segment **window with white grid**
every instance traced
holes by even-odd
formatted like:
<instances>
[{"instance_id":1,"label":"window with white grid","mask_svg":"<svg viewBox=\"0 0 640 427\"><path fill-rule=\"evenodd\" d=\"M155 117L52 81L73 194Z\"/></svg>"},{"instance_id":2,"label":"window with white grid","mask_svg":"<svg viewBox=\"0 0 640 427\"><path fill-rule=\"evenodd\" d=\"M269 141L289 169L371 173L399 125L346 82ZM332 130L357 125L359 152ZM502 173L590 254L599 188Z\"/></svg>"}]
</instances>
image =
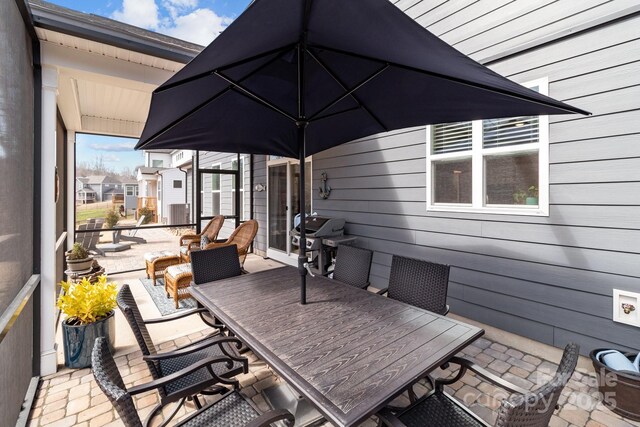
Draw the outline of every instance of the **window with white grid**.
<instances>
[{"instance_id":1,"label":"window with white grid","mask_svg":"<svg viewBox=\"0 0 640 427\"><path fill-rule=\"evenodd\" d=\"M533 215L548 215L549 195L549 160L548 116L533 116L490 119L432 125L427 127L427 211L476 212ZM549 91L546 78L525 84L525 86L545 94Z\"/></svg>"}]
</instances>

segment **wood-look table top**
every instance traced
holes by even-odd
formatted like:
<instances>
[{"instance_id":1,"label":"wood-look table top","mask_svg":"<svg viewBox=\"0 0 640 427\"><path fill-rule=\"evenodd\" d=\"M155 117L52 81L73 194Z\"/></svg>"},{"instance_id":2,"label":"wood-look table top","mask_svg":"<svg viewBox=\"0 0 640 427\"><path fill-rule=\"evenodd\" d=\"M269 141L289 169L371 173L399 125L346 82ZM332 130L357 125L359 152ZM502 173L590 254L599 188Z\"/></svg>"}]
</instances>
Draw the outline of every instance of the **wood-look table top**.
<instances>
[{"instance_id":1,"label":"wood-look table top","mask_svg":"<svg viewBox=\"0 0 640 427\"><path fill-rule=\"evenodd\" d=\"M300 305L299 274L295 267L284 267L257 273L253 273L192 287L191 294L217 317L288 383L315 405L328 420L339 426L352 426L361 423L406 389L413 381L431 371L484 333L482 329L323 277L307 277L307 305Z\"/></svg>"}]
</instances>

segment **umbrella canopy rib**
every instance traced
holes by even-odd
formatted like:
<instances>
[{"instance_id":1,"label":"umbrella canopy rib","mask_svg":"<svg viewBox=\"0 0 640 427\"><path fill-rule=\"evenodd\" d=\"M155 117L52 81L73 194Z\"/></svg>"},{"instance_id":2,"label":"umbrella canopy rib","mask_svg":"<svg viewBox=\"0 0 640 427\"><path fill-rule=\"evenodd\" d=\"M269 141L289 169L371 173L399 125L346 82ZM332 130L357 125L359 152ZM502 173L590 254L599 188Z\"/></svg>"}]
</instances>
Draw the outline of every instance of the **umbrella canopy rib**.
<instances>
[{"instance_id":1,"label":"umbrella canopy rib","mask_svg":"<svg viewBox=\"0 0 640 427\"><path fill-rule=\"evenodd\" d=\"M215 70L211 70L171 83L165 83L154 90L153 94L158 94L170 89L198 80L205 77L213 75L215 71L223 72L227 70L268 56L275 53L280 53L276 57L259 68L254 71L256 72L261 70L266 66L278 59L285 53L294 48L296 44L294 43L275 49L270 50L235 62L231 64L226 65ZM245 76L246 78L250 76Z\"/></svg>"},{"instance_id":2,"label":"umbrella canopy rib","mask_svg":"<svg viewBox=\"0 0 640 427\"><path fill-rule=\"evenodd\" d=\"M271 51L267 54L263 54L255 57L252 59L258 59L274 53L279 52L276 56L244 76L237 82L230 83L228 87L194 107L192 110L184 114L149 138L145 145L151 142L155 139L171 129L185 119L196 113L235 87L240 83L248 79L281 58L290 48L289 46L288 48ZM189 81L193 81L206 76L216 75L216 71L201 74L198 78L194 78ZM186 81L176 82L176 85L180 85L187 82ZM284 113L287 118L293 117Z\"/></svg>"},{"instance_id":3,"label":"umbrella canopy rib","mask_svg":"<svg viewBox=\"0 0 640 427\"><path fill-rule=\"evenodd\" d=\"M235 89L240 93L246 96L256 102L280 114L294 122L298 121L298 118L291 115L273 104L269 102L259 95L245 87L240 84L229 77L222 74L216 71L214 74L228 83Z\"/></svg>"},{"instance_id":4,"label":"umbrella canopy rib","mask_svg":"<svg viewBox=\"0 0 640 427\"><path fill-rule=\"evenodd\" d=\"M364 79L346 92L329 103L311 116L308 120L310 122L312 121L321 114L325 112L338 103L355 92L362 87L370 82L377 77L382 73L389 68L389 64L385 64L385 65L369 76Z\"/></svg>"},{"instance_id":5,"label":"umbrella canopy rib","mask_svg":"<svg viewBox=\"0 0 640 427\"><path fill-rule=\"evenodd\" d=\"M307 54L340 86L343 90L348 91L348 87L326 63L311 51L307 50ZM388 127L365 105L361 101L352 91L349 96L358 104L358 108L362 108L367 114L379 124L384 131L389 131ZM320 120L334 115L355 110L356 108L352 108L347 110L318 117L316 120Z\"/></svg>"},{"instance_id":6,"label":"umbrella canopy rib","mask_svg":"<svg viewBox=\"0 0 640 427\"><path fill-rule=\"evenodd\" d=\"M585 110L570 106L563 107L527 96L523 95L515 94L509 91L498 88L485 85L450 76L401 64L390 62L386 62L391 66L401 69L431 76L437 78L457 83L461 85L468 86L479 89L526 101L542 105L549 106L563 110L569 113L577 113L585 115L590 115L591 113ZM328 51L371 61L384 62L380 59L360 54L320 45L308 45L315 49Z\"/></svg>"}]
</instances>

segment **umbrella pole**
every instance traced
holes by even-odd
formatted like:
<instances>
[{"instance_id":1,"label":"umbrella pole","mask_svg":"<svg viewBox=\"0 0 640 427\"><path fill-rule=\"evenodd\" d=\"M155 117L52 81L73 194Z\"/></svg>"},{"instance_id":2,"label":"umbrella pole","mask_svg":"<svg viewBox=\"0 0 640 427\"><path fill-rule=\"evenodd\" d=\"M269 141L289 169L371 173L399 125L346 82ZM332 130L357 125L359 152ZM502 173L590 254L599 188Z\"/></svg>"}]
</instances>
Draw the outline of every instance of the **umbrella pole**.
<instances>
[{"instance_id":1,"label":"umbrella pole","mask_svg":"<svg viewBox=\"0 0 640 427\"><path fill-rule=\"evenodd\" d=\"M305 264L307 263L306 248L306 231L305 227L306 213L305 204L306 206L305 194L305 137L306 123L298 123L298 129L299 165L299 175L300 173L299 183L300 237L298 263L298 267L300 275L300 304L306 304L306 276L307 272Z\"/></svg>"}]
</instances>

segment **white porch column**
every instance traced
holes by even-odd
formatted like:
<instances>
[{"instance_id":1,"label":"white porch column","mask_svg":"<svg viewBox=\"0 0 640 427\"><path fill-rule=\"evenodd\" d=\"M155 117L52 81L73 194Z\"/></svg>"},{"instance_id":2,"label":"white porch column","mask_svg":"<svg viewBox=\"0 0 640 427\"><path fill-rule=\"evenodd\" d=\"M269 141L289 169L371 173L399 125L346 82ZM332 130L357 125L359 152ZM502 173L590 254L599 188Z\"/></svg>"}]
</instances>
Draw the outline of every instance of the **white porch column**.
<instances>
[{"instance_id":1,"label":"white porch column","mask_svg":"<svg viewBox=\"0 0 640 427\"><path fill-rule=\"evenodd\" d=\"M57 110L56 103L58 83L58 72L56 68L43 65L42 70L41 151L41 195L40 199L41 227L41 234L40 238L41 246L41 323L40 327L41 375L47 375L57 372L57 356L55 340L56 326L55 322L56 252L56 211L54 190L55 186L56 130L56 124Z\"/></svg>"},{"instance_id":2,"label":"white porch column","mask_svg":"<svg viewBox=\"0 0 640 427\"><path fill-rule=\"evenodd\" d=\"M70 250L74 244L75 238L75 198L76 194L75 167L75 131L67 130L67 137L66 145L67 151L66 180L67 228L67 249Z\"/></svg>"}]
</instances>

